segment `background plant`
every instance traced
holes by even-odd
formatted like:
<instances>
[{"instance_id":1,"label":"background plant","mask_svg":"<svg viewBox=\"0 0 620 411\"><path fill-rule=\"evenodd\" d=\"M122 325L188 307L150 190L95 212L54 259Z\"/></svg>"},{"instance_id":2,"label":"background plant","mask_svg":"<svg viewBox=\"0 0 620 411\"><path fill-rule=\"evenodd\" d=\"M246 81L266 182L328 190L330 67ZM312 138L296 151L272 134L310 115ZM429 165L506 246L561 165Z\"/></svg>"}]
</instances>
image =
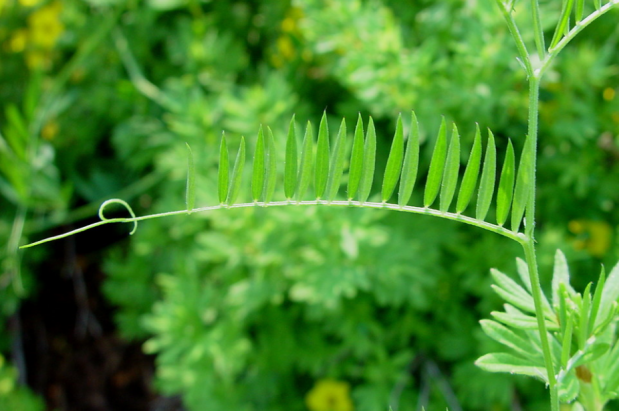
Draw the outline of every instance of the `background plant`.
<instances>
[{"instance_id":1,"label":"background plant","mask_svg":"<svg viewBox=\"0 0 620 411\"><path fill-rule=\"evenodd\" d=\"M299 408L314 379L329 377L349 380L357 407L385 407L386 398L406 409L420 401L419 388L428 387L431 403L452 405L437 376L414 364L439 364L464 407L478 408L490 403L509 404L513 385L519 385L521 402L542 400L525 381L482 376L471 364L490 344L471 329L499 301L489 293L488 266L512 273L511 258L518 250L507 243L464 227L377 212L330 210L290 210L270 210L265 223L251 213L237 211L143 224L129 245L131 252L114 251L108 261L108 296L122 308L117 315L123 332L134 337L157 336L147 347L159 350L161 388L168 392L183 392L187 405L195 407L257 397L232 383L221 383L254 368L255 375L277 375L245 386L270 395L260 398L271 407ZM237 147L239 134L254 135L258 123L270 124L282 148L291 111L302 121L329 106L330 130L338 130L338 117L354 118L357 110L373 114L378 132L378 164L385 164L397 111L417 108L423 142L420 169L427 169L441 113L460 126L464 156L473 140L474 120L494 129L499 153L505 153L506 136L524 135L526 99L521 76L506 77L507 67L518 69L503 23L494 9L446 2L403 9L389 2L332 10L304 2L277 8L241 3L203 8L175 4L173 10L161 10L161 3L129 8L99 49L80 65L85 79L73 88L80 103L60 120L61 131L83 112L101 113L99 123L109 127L70 129L56 136L54 149L76 195L72 201L93 201L103 193L111 193L141 175L158 184L139 198L152 212L183 208L185 140L192 146L197 167L196 204L217 204L214 167L220 130L226 129L231 147ZM613 133L605 139L603 130L613 130L614 95L608 100L607 84L615 84L613 30L594 30L572 44L556 67L559 74L543 84L542 115L552 116L561 129L542 130L540 173L551 181L563 170L561 185L539 185L541 274L550 277L554 249L566 249L571 265L583 274L574 288L580 289L598 273L597 259L602 257L609 268L618 258L614 251L618 183ZM295 378L287 378L268 359L270 353L256 355L260 332L273 340L283 330L271 330L262 324L269 308L282 323L300 324L316 330L316 357L296 366L301 348L295 344L291 350L292 362L281 366ZM286 239L273 233L281 220L302 231L316 219L331 219L333 244L341 244L339 253L318 239L331 237L323 232ZM332 48L333 44L354 44L355 30L324 30L318 23L341 18L340 28L354 22L382 34L362 39L360 48ZM76 161L88 154L71 152L77 138L94 138L109 154L88 165ZM559 103L574 89L596 108L597 116L573 116L574 107ZM254 308L243 322L222 316L234 294ZM321 287L334 288L334 271L320 261L330 261L352 276L343 276L339 292L319 299ZM394 275L364 270L372 250L381 255ZM371 40L405 38L381 53L370 54L364 48ZM580 223L583 251L573 250L567 220ZM337 326L348 322L376 329L365 338ZM607 44L593 37L593 32L608 33L607 54L592 53L593 44ZM584 67L602 67L585 85L577 61ZM101 80L117 91L111 113ZM597 236L590 223L602 219L611 232ZM487 58L471 59L481 43L488 44ZM363 371L355 370L355 351L368 362ZM294 273L302 264L314 268L308 278ZM581 197L571 202L559 200L578 187ZM90 11L76 3L74 13L88 20ZM106 128L115 134L113 150L105 144ZM264 275L273 276L263 295L258 291ZM214 357L224 362L218 371L209 365ZM180 379L179 357L189 373ZM204 386L218 386L220 391L201 393ZM184 298L190 289L197 293L195 300ZM78 146L95 153L97 144ZM462 312L474 300L477 310ZM370 360L363 347L378 353ZM424 250L414 256L405 247L420 249ZM249 138L248 153L253 152L254 138ZM357 310L339 308L348 304L358 305ZM275 36L271 28L278 25L283 29ZM186 323L196 332L188 338ZM312 369L324 363L333 364L325 369ZM467 33L467 43L454 40ZM119 158L128 170L117 168ZM282 392L296 392L287 400ZM409 54L422 58L396 58ZM231 349L220 354L217 346ZM521 143L514 137L517 154ZM386 282L383 292L376 282ZM498 251L489 257L489 246ZM416 27L410 34L402 27Z\"/></svg>"}]
</instances>

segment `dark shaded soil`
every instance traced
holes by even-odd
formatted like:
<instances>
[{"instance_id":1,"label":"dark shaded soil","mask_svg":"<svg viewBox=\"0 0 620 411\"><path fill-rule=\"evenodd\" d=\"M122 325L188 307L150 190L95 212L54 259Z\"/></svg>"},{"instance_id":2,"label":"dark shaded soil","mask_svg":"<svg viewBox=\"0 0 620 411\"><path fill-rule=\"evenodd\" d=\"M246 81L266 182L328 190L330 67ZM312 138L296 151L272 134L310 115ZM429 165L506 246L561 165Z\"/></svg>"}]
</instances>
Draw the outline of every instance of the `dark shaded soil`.
<instances>
[{"instance_id":1,"label":"dark shaded soil","mask_svg":"<svg viewBox=\"0 0 620 411\"><path fill-rule=\"evenodd\" d=\"M44 262L35 273L37 289L32 297L24 301L19 311L10 321L9 325L14 337L13 351L14 363L20 370L21 377L35 392L44 397L48 410L72 411L182 411L179 399L159 397L152 387L154 369L153 358L144 354L141 349L141 342L128 342L118 336L113 321L113 309L104 298L100 289L105 276L100 267L101 250L117 239L115 233L111 232L93 241L77 236L53 244L53 257Z\"/></svg>"}]
</instances>

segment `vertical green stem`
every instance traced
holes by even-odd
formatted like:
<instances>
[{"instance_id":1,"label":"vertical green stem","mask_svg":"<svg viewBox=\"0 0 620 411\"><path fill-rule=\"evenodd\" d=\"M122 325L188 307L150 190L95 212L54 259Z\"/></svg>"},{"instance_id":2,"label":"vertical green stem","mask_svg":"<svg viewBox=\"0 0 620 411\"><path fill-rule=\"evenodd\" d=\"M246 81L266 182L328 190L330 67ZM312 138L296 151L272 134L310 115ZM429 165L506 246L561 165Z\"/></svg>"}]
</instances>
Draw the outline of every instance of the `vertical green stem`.
<instances>
[{"instance_id":1,"label":"vertical green stem","mask_svg":"<svg viewBox=\"0 0 620 411\"><path fill-rule=\"evenodd\" d=\"M522 243L527 263L534 302L539 333L540 335L543 355L549 383L551 411L559 411L559 397L557 383L553 361L550 342L548 338L544 315L542 300L542 295L534 242L534 238L528 238L528 240Z\"/></svg>"},{"instance_id":2,"label":"vertical green stem","mask_svg":"<svg viewBox=\"0 0 620 411\"><path fill-rule=\"evenodd\" d=\"M529 83L529 98L528 121L528 135L524 149L529 151L533 162L530 172L530 179L531 185L526 208L525 221L525 233L529 240L534 240L535 216L536 173L536 161L538 124L539 96L540 78L537 72L530 75L528 79Z\"/></svg>"},{"instance_id":3,"label":"vertical green stem","mask_svg":"<svg viewBox=\"0 0 620 411\"><path fill-rule=\"evenodd\" d=\"M544 315L543 298L538 271L538 266L536 257L534 231L535 227L535 205L536 183L536 162L538 123L540 73L536 71L528 77L529 85L528 135L524 149L530 152L533 163L529 171L531 184L526 209L525 234L526 240L522 243L527 263L534 302L538 327L549 384L551 407L551 411L559 411L559 399L557 383L553 361L550 342L548 338Z\"/></svg>"}]
</instances>

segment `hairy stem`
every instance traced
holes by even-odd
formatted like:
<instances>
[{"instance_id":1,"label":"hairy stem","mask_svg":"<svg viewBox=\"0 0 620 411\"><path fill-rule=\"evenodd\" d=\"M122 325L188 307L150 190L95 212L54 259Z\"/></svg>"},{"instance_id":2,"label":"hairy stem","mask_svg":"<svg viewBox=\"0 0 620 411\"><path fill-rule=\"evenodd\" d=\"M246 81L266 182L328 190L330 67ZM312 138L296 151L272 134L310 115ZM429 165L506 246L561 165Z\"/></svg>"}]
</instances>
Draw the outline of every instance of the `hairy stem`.
<instances>
[{"instance_id":1,"label":"hairy stem","mask_svg":"<svg viewBox=\"0 0 620 411\"><path fill-rule=\"evenodd\" d=\"M547 371L550 394L551 411L559 411L559 396L550 342L548 338L547 327L546 329L542 297L542 292L538 270L534 239L529 237L527 241L522 242L526 261L528 268L532 294L534 302L539 333L541 339L541 343L545 365Z\"/></svg>"}]
</instances>

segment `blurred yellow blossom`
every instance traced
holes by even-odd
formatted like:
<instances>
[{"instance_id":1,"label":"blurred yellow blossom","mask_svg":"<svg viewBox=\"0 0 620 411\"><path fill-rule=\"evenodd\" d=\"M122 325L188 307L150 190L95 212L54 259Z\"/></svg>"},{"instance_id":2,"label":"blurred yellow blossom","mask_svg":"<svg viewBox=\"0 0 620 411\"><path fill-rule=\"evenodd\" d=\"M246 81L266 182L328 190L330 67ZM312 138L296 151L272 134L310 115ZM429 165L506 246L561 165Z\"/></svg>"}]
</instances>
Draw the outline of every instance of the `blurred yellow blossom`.
<instances>
[{"instance_id":1,"label":"blurred yellow blossom","mask_svg":"<svg viewBox=\"0 0 620 411\"><path fill-rule=\"evenodd\" d=\"M602 221L580 220L574 220L569 222L568 229L577 236L573 243L574 248L580 250L584 249L593 256L598 257L604 256L611 244L612 230L609 224Z\"/></svg>"},{"instance_id":2,"label":"blurred yellow blossom","mask_svg":"<svg viewBox=\"0 0 620 411\"><path fill-rule=\"evenodd\" d=\"M41 132L41 136L46 140L51 140L57 135L59 130L59 126L57 122L54 120L49 120L42 129Z\"/></svg>"},{"instance_id":3,"label":"blurred yellow blossom","mask_svg":"<svg viewBox=\"0 0 620 411\"><path fill-rule=\"evenodd\" d=\"M9 41L9 47L10 51L17 53L25 50L27 44L28 38L28 32L24 29L19 29L14 32L11 37Z\"/></svg>"},{"instance_id":4,"label":"blurred yellow blossom","mask_svg":"<svg viewBox=\"0 0 620 411\"><path fill-rule=\"evenodd\" d=\"M58 38L62 33L64 29L63 25L60 21L59 16L62 9L61 3L57 1L39 9L32 13L28 18L29 38L32 43L36 46L48 49L52 49Z\"/></svg>"},{"instance_id":5,"label":"blurred yellow blossom","mask_svg":"<svg viewBox=\"0 0 620 411\"><path fill-rule=\"evenodd\" d=\"M615 91L613 88L609 87L608 87L604 89L603 94L603 98L607 101L612 101L615 96Z\"/></svg>"},{"instance_id":6,"label":"blurred yellow blossom","mask_svg":"<svg viewBox=\"0 0 620 411\"><path fill-rule=\"evenodd\" d=\"M306 397L306 405L310 411L353 411L353 404L350 397L350 388L348 383L339 381L326 379L318 381Z\"/></svg>"},{"instance_id":7,"label":"blurred yellow blossom","mask_svg":"<svg viewBox=\"0 0 620 411\"><path fill-rule=\"evenodd\" d=\"M19 0L20 5L24 7L32 7L37 5L43 1L41 0Z\"/></svg>"}]
</instances>

